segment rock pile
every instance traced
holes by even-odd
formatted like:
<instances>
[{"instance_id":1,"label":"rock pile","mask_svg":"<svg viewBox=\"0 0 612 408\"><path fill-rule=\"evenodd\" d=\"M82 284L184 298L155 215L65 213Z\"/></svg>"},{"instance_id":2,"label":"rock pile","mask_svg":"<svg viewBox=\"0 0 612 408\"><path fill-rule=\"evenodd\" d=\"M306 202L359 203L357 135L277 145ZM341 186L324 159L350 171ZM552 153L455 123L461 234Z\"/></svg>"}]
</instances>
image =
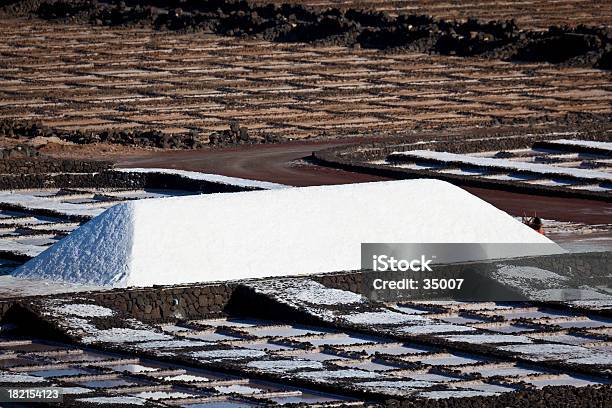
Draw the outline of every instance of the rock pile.
<instances>
[{"instance_id":1,"label":"rock pile","mask_svg":"<svg viewBox=\"0 0 612 408\"><path fill-rule=\"evenodd\" d=\"M20 145L15 147L0 149L0 159L28 158L37 157L40 155L39 151L35 148L25 145Z\"/></svg>"},{"instance_id":2,"label":"rock pile","mask_svg":"<svg viewBox=\"0 0 612 408\"><path fill-rule=\"evenodd\" d=\"M0 121L0 137L12 138L15 139L23 137L28 138L33 138L39 136L44 136L47 131L41 123L30 121L17 121L9 119L4 119Z\"/></svg>"},{"instance_id":3,"label":"rock pile","mask_svg":"<svg viewBox=\"0 0 612 408\"><path fill-rule=\"evenodd\" d=\"M564 63L572 65L592 65L606 69L610 69L609 55L612 44L612 33L609 29L580 26L573 28L552 26L548 31L541 33L530 33L529 37L513 50L512 58L517 60L524 61L559 63Z\"/></svg>"},{"instance_id":4,"label":"rock pile","mask_svg":"<svg viewBox=\"0 0 612 408\"><path fill-rule=\"evenodd\" d=\"M237 121L231 121L229 127L229 129L217 132L215 132L209 136L209 145L221 145L244 144L253 143L253 139L249 136L247 127L241 127Z\"/></svg>"},{"instance_id":5,"label":"rock pile","mask_svg":"<svg viewBox=\"0 0 612 408\"><path fill-rule=\"evenodd\" d=\"M250 135L247 128L240 125L238 121L231 121L229 125L229 129L217 132L215 132L209 136L209 144L213 146L226 146L244 144L269 143L278 143L288 140L285 138L277 135L265 134L260 137L254 137Z\"/></svg>"},{"instance_id":6,"label":"rock pile","mask_svg":"<svg viewBox=\"0 0 612 408\"><path fill-rule=\"evenodd\" d=\"M78 131L63 133L58 135L61 139L78 144L105 143L133 146L158 148L173 149L196 149L205 146L205 138L194 131L187 134L168 134L155 130L137 130L111 130L98 133L90 133Z\"/></svg>"}]
</instances>

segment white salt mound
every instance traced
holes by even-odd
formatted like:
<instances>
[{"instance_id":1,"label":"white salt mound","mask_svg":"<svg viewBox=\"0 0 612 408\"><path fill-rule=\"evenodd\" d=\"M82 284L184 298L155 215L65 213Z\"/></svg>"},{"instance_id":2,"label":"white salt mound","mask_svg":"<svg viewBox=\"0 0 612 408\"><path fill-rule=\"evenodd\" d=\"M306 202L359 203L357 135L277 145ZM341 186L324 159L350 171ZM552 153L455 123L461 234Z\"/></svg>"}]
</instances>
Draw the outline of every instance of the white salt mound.
<instances>
[{"instance_id":1,"label":"white salt mound","mask_svg":"<svg viewBox=\"0 0 612 408\"><path fill-rule=\"evenodd\" d=\"M436 180L421 179L332 186L324 186L141 200L118 204L74 231L68 236L16 270L13 275L26 278L47 279L116 287L191 283L360 269L360 244L366 242L413 243L553 243L502 211L465 191L448 183Z\"/></svg>"}]
</instances>

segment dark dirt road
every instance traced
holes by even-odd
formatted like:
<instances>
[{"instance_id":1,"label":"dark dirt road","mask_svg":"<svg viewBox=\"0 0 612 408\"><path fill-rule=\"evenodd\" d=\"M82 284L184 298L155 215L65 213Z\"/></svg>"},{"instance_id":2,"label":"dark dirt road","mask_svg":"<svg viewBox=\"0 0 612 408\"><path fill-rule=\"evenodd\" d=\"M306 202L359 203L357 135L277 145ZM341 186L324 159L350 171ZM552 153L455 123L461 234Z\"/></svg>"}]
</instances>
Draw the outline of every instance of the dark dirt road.
<instances>
[{"instance_id":1,"label":"dark dirt road","mask_svg":"<svg viewBox=\"0 0 612 408\"><path fill-rule=\"evenodd\" d=\"M336 141L334 142L299 142L275 145L256 145L210 150L165 152L159 152L119 159L118 166L131 167L160 167L220 174L229 176L268 181L297 186L354 183L386 180L381 177L333 169L312 165L300 160L307 157L314 151L354 143L350 141ZM525 213L532 216L535 211L542 218L593 224L611 223L612 218L612 204L597 201L540 196L477 188L466 189L510 214L519 216Z\"/></svg>"},{"instance_id":2,"label":"dark dirt road","mask_svg":"<svg viewBox=\"0 0 612 408\"><path fill-rule=\"evenodd\" d=\"M347 144L347 142L294 142L294 143L274 145L256 145L210 150L200 150L157 153L136 157L130 157L119 161L117 166L136 167L157 167L172 168L213 173L236 177L269 181L296 186L301 186L363 182L384 180L384 178L332 169L308 164L299 160L308 156L314 151Z\"/></svg>"}]
</instances>

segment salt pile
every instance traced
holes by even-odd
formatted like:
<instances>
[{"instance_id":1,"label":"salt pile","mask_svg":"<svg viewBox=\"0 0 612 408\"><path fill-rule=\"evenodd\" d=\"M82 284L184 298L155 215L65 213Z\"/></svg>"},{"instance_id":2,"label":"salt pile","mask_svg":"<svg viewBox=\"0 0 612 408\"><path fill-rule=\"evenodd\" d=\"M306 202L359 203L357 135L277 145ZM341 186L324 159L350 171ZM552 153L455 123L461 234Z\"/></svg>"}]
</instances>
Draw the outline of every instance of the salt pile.
<instances>
[{"instance_id":1,"label":"salt pile","mask_svg":"<svg viewBox=\"0 0 612 408\"><path fill-rule=\"evenodd\" d=\"M117 287L191 283L360 269L360 244L365 242L446 243L460 242L501 243L552 243L547 238L535 232L504 212L459 188L443 181L422 179L332 186L323 186L143 200L118 204L92 220L14 272L17 277L57 280Z\"/></svg>"}]
</instances>

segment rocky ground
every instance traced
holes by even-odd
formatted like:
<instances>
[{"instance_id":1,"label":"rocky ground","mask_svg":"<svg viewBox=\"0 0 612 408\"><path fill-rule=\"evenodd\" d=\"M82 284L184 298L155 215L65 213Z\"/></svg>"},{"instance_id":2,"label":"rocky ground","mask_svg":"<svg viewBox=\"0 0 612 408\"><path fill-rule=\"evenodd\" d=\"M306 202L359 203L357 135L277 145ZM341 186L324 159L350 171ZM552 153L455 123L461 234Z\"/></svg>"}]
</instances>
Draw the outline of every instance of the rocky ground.
<instances>
[{"instance_id":1,"label":"rocky ground","mask_svg":"<svg viewBox=\"0 0 612 408\"><path fill-rule=\"evenodd\" d=\"M546 0L532 0L517 2L500 2L496 0L481 0L476 2L437 1L427 0L322 0L315 3L321 7L349 7L385 12L394 17L401 13L412 14L426 14L449 20L475 18L484 21L497 20L501 21L514 19L521 27L539 30L546 29L552 25L562 25L566 24L577 25L581 24L594 25L609 25L612 21L612 5L595 0L562 0L552 3ZM256 0L257 3L273 3L280 4L284 3L308 5L313 4L311 0Z\"/></svg>"},{"instance_id":2,"label":"rocky ground","mask_svg":"<svg viewBox=\"0 0 612 408\"><path fill-rule=\"evenodd\" d=\"M471 18L466 21L445 20L426 15L401 13L394 17L383 11L373 11L356 8L326 8L294 4L259 4L242 1L179 2L173 1L129 1L110 5L104 2L88 1L54 0L49 1L17 3L21 8L8 8L12 10L26 11L44 19L91 23L97 25L115 26L139 24L162 30L196 31L204 30L223 35L248 36L279 42L307 42L379 49L402 48L410 51L431 52L446 55L472 56L477 55L520 61L539 61L599 67L605 69L612 67L612 59L609 30L605 27L581 25L576 27L552 26L547 31L520 29L513 20L481 21Z\"/></svg>"}]
</instances>

